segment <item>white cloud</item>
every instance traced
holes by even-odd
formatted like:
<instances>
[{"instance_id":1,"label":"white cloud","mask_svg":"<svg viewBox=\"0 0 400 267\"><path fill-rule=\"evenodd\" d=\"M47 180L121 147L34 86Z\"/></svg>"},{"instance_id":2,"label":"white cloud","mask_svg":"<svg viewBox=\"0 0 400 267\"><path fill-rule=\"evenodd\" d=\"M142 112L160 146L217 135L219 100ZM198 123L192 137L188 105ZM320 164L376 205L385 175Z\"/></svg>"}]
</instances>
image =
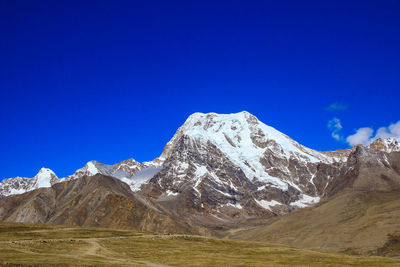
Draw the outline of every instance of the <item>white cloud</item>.
<instances>
[{"instance_id":1,"label":"white cloud","mask_svg":"<svg viewBox=\"0 0 400 267\"><path fill-rule=\"evenodd\" d=\"M397 122L392 124L388 126L390 127L382 127L377 130L377 133L375 139L380 138L388 138L392 137L399 138L400 136L400 121Z\"/></svg>"},{"instance_id":2,"label":"white cloud","mask_svg":"<svg viewBox=\"0 0 400 267\"><path fill-rule=\"evenodd\" d=\"M367 127L358 129L355 134L351 135L346 138L346 141L352 146L359 144L366 145L370 144L370 143L379 138L385 139L388 138L395 138L400 139L400 121L396 122L398 123L393 123L391 124L387 127L382 127L377 130L375 135L373 138L374 129Z\"/></svg>"},{"instance_id":3,"label":"white cloud","mask_svg":"<svg viewBox=\"0 0 400 267\"><path fill-rule=\"evenodd\" d=\"M376 135L376 137L381 138L385 138L383 139L387 138L391 137L391 136L386 127L382 127L378 129Z\"/></svg>"},{"instance_id":4,"label":"white cloud","mask_svg":"<svg viewBox=\"0 0 400 267\"><path fill-rule=\"evenodd\" d=\"M338 102L334 102L336 103L333 103L326 108L327 111L342 111L347 110L348 106L348 105Z\"/></svg>"},{"instance_id":5,"label":"white cloud","mask_svg":"<svg viewBox=\"0 0 400 267\"><path fill-rule=\"evenodd\" d=\"M328 122L327 126L330 131L331 131L331 135L334 139L338 141L342 139L342 137L340 134L340 132L343 127L342 127L340 119L339 119L335 117L329 121Z\"/></svg>"},{"instance_id":6,"label":"white cloud","mask_svg":"<svg viewBox=\"0 0 400 267\"><path fill-rule=\"evenodd\" d=\"M361 128L356 131L356 133L347 137L346 140L351 146L357 145L359 144L366 145L370 142L370 138L373 134L374 130L372 128L364 127L366 128Z\"/></svg>"}]
</instances>

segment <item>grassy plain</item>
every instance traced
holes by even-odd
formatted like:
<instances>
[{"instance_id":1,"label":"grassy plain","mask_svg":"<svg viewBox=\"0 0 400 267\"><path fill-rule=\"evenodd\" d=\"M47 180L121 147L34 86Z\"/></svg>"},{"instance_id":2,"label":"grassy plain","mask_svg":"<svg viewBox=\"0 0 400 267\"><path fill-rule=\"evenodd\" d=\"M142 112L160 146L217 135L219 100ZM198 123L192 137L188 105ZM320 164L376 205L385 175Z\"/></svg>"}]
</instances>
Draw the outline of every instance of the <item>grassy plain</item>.
<instances>
[{"instance_id":1,"label":"grassy plain","mask_svg":"<svg viewBox=\"0 0 400 267\"><path fill-rule=\"evenodd\" d=\"M184 235L166 235L120 230L69 226L47 225L39 225L12 223L0 223L0 264L11 266L21 266L25 265L34 266L155 266L400 266L400 260L381 257L354 256L341 254L327 253L259 242L240 241Z\"/></svg>"}]
</instances>

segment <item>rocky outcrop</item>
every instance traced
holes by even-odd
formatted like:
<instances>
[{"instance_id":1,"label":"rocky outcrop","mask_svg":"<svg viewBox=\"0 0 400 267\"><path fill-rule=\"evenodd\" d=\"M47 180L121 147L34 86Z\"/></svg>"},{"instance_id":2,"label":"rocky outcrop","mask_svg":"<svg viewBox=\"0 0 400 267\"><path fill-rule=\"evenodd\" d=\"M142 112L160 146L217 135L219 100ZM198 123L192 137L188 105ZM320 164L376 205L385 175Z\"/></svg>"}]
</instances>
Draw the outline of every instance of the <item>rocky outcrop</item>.
<instances>
[{"instance_id":1,"label":"rocky outcrop","mask_svg":"<svg viewBox=\"0 0 400 267\"><path fill-rule=\"evenodd\" d=\"M342 167L342 172L340 175L336 176L332 183L327 186L327 196L331 196L339 192L346 190L364 192L385 192L400 191L400 152L387 153L380 150L371 149L359 145L354 148L349 157L344 167Z\"/></svg>"},{"instance_id":2,"label":"rocky outcrop","mask_svg":"<svg viewBox=\"0 0 400 267\"><path fill-rule=\"evenodd\" d=\"M400 140L397 138L390 138L384 139L381 138L377 139L367 146L373 150L377 150L389 153L394 152L400 152Z\"/></svg>"}]
</instances>

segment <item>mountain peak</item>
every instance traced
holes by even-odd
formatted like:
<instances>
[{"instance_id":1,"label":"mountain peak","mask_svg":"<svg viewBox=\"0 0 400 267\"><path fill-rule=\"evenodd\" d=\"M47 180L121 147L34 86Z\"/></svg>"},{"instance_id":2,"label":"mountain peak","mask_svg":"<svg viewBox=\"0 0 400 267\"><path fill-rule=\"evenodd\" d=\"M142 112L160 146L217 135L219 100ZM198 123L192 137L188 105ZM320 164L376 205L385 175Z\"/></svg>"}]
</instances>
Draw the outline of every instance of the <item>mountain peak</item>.
<instances>
[{"instance_id":1,"label":"mountain peak","mask_svg":"<svg viewBox=\"0 0 400 267\"><path fill-rule=\"evenodd\" d=\"M244 147L242 148L254 147L262 150L268 146L274 146L275 143L280 145L284 149L288 151L298 151L300 146L299 144L289 137L272 127L261 122L253 115L247 111L243 111L238 113L227 114L207 113L195 113L191 115L177 132L178 136L182 134L197 139L207 139L214 142L219 147L222 143L227 144L231 147L237 148Z\"/></svg>"},{"instance_id":2,"label":"mountain peak","mask_svg":"<svg viewBox=\"0 0 400 267\"><path fill-rule=\"evenodd\" d=\"M230 157L234 157L240 162L244 159L255 162L268 150L275 151L282 158L289 159L292 155L298 156L304 160L313 162L322 161L333 161L330 157L301 145L288 136L282 133L274 128L263 123L254 115L246 111L228 114L208 113L195 113L189 116L183 125L178 130L172 139L166 145L159 160L165 160L172 152L175 143L183 136L189 137L191 139L196 140L209 141L219 148L222 152Z\"/></svg>"},{"instance_id":3,"label":"mountain peak","mask_svg":"<svg viewBox=\"0 0 400 267\"><path fill-rule=\"evenodd\" d=\"M242 112L230 114L204 113L193 113L178 130L172 139L166 145L160 158L163 160L170 158L174 153L182 153L183 165L184 167L189 160L187 155L197 154L195 153L203 154L207 151L218 151L231 162L240 169L249 181L257 181L264 184L268 184L283 190L288 190L288 182L284 182L281 178L283 174L289 181L292 174L289 168L293 168L293 166L286 165L295 161L305 165L312 164L321 162L328 163L343 159L335 158L305 147L296 142L288 136L280 132L274 128L265 124L260 121L253 115L243 110ZM281 172L277 171L271 162L276 162L284 165ZM196 165L196 169L201 173L205 172L204 166ZM193 153L187 152L192 150Z\"/></svg>"},{"instance_id":4,"label":"mountain peak","mask_svg":"<svg viewBox=\"0 0 400 267\"><path fill-rule=\"evenodd\" d=\"M400 140L399 138L391 137L389 138L384 138L386 139L380 138L379 138L375 140L370 144L369 143L368 148L375 150L379 150L385 152L396 152L400 151Z\"/></svg>"},{"instance_id":5,"label":"mountain peak","mask_svg":"<svg viewBox=\"0 0 400 267\"><path fill-rule=\"evenodd\" d=\"M96 161L89 161L84 168L86 168L87 174L91 176L96 174L99 173L98 166L97 168L98 162Z\"/></svg>"},{"instance_id":6,"label":"mountain peak","mask_svg":"<svg viewBox=\"0 0 400 267\"><path fill-rule=\"evenodd\" d=\"M231 139L234 137L230 137L228 132L236 132L230 134L236 134L236 139L242 139L240 136L242 131L249 131L248 122L255 125L255 122L259 122L255 116L246 111L228 114L220 114L212 112L210 113L205 113L197 112L190 115L184 123L177 131L171 140L165 145L163 152L159 158L160 161L164 161L172 153L171 149L174 145L182 136L186 136L190 138L214 141L218 143L222 140L215 140L215 138L225 140L232 144Z\"/></svg>"},{"instance_id":7,"label":"mountain peak","mask_svg":"<svg viewBox=\"0 0 400 267\"><path fill-rule=\"evenodd\" d=\"M33 179L36 180L36 186L37 188L46 187L51 187L52 184L58 179L54 172L50 169L43 167L42 167Z\"/></svg>"},{"instance_id":8,"label":"mountain peak","mask_svg":"<svg viewBox=\"0 0 400 267\"><path fill-rule=\"evenodd\" d=\"M230 125L233 130L239 129L240 130L244 130L248 128L247 124L256 124L260 121L253 115L246 111L241 112L228 114L208 113L195 113L189 116L185 122L180 129L186 133L194 129L202 129L206 131L211 130L214 132L216 132L220 130L222 126L226 125Z\"/></svg>"},{"instance_id":9,"label":"mountain peak","mask_svg":"<svg viewBox=\"0 0 400 267\"><path fill-rule=\"evenodd\" d=\"M51 174L55 175L55 174L52 170L48 168L42 167L39 171L36 176L40 174Z\"/></svg>"},{"instance_id":10,"label":"mountain peak","mask_svg":"<svg viewBox=\"0 0 400 267\"><path fill-rule=\"evenodd\" d=\"M254 119L258 121L258 119L252 114L246 111L240 111L242 112L224 114L220 113L211 112L209 113L205 113L197 112L190 115L186 121L185 124L194 121L204 121L216 119L223 120L235 119L240 120L245 120L250 119L254 120Z\"/></svg>"}]
</instances>

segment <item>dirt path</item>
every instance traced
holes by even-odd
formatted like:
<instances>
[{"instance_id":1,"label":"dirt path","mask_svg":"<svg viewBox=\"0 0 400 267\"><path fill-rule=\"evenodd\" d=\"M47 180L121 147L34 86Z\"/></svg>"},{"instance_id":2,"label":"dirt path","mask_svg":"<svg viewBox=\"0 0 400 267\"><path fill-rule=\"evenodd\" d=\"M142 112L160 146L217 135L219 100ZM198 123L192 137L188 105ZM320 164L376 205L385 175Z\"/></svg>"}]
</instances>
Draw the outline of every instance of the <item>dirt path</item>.
<instances>
[{"instance_id":1,"label":"dirt path","mask_svg":"<svg viewBox=\"0 0 400 267\"><path fill-rule=\"evenodd\" d=\"M91 255L96 256L100 255L100 251L104 249L96 240L92 239L89 239L85 241L90 245L88 249L85 252L86 255Z\"/></svg>"},{"instance_id":2,"label":"dirt path","mask_svg":"<svg viewBox=\"0 0 400 267\"><path fill-rule=\"evenodd\" d=\"M87 249L84 254L102 258L109 263L113 264L132 265L142 265L152 267L168 267L168 265L164 265L156 263L148 262L150 261L138 260L124 259L124 256L120 254L106 248L102 246L98 242L99 240L103 240L106 238L91 238L84 241L91 245ZM118 239L116 238L112 238L113 239ZM111 239L111 238L107 238L107 239Z\"/></svg>"}]
</instances>

